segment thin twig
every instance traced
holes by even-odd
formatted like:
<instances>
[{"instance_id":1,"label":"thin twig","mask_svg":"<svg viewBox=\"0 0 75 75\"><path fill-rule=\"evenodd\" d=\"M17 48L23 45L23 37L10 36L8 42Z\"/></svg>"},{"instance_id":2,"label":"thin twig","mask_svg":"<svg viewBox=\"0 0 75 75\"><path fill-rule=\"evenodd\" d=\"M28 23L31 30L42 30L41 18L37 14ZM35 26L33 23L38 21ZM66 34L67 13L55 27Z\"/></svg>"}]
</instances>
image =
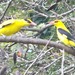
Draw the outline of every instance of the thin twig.
<instances>
[{"instance_id":1,"label":"thin twig","mask_svg":"<svg viewBox=\"0 0 75 75\"><path fill-rule=\"evenodd\" d=\"M5 10L0 19L0 23L2 21L8 9L11 4L12 0L10 0Z\"/></svg>"},{"instance_id":2,"label":"thin twig","mask_svg":"<svg viewBox=\"0 0 75 75\"><path fill-rule=\"evenodd\" d=\"M65 16L69 14L70 14L70 13L75 11L75 8L72 8L72 9L66 12L62 13L58 15L57 16L58 17ZM37 11L33 10L34 12L38 14L47 18L50 17L51 18L55 18L56 16L56 15L49 16L43 13L41 13Z\"/></svg>"},{"instance_id":3,"label":"thin twig","mask_svg":"<svg viewBox=\"0 0 75 75\"><path fill-rule=\"evenodd\" d=\"M61 75L64 75L64 48L62 51L62 57L61 68Z\"/></svg>"},{"instance_id":4,"label":"thin twig","mask_svg":"<svg viewBox=\"0 0 75 75\"><path fill-rule=\"evenodd\" d=\"M23 32L23 30L30 31L39 32L40 30L41 29L33 28L25 28L27 27L21 29Z\"/></svg>"},{"instance_id":5,"label":"thin twig","mask_svg":"<svg viewBox=\"0 0 75 75\"><path fill-rule=\"evenodd\" d=\"M60 16L65 16L69 14L70 14L70 13L75 11L75 8L72 8L72 9L64 13L60 14Z\"/></svg>"},{"instance_id":6,"label":"thin twig","mask_svg":"<svg viewBox=\"0 0 75 75\"><path fill-rule=\"evenodd\" d=\"M34 34L35 37L42 34L42 32L46 30L48 28L53 26L49 24L46 25L46 26L40 29L38 33Z\"/></svg>"},{"instance_id":7,"label":"thin twig","mask_svg":"<svg viewBox=\"0 0 75 75\"><path fill-rule=\"evenodd\" d=\"M24 75L26 75L26 74L28 71L38 59L41 55L45 49L48 45L51 39L51 37L48 42L46 44L42 51L40 53L34 60L29 66L25 72L24 71ZM51 50L53 48L52 46ZM42 56L43 56L43 55L42 54Z\"/></svg>"},{"instance_id":8,"label":"thin twig","mask_svg":"<svg viewBox=\"0 0 75 75\"><path fill-rule=\"evenodd\" d=\"M57 61L63 57L59 57L59 58L55 60L51 63L42 68L37 71L35 75L36 75L41 71L45 69L48 69L51 65L52 67L52 63L53 64Z\"/></svg>"},{"instance_id":9,"label":"thin twig","mask_svg":"<svg viewBox=\"0 0 75 75\"><path fill-rule=\"evenodd\" d=\"M65 69L64 67L64 72L65 74L73 71L74 69L75 71L75 65L74 64L70 64L72 65L66 67Z\"/></svg>"}]
</instances>

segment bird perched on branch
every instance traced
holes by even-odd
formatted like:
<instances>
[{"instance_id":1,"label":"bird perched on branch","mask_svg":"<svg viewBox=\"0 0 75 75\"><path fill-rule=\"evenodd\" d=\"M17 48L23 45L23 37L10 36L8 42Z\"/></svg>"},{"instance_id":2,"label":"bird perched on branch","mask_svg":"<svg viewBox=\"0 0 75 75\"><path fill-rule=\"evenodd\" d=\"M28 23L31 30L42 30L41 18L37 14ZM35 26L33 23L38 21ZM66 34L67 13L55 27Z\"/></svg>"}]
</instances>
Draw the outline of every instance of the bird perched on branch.
<instances>
[{"instance_id":1,"label":"bird perched on branch","mask_svg":"<svg viewBox=\"0 0 75 75\"><path fill-rule=\"evenodd\" d=\"M49 24L56 26L57 30L56 28L57 32L57 35L60 41L64 43L66 45L70 47L74 47L75 45L75 39L70 32L66 27L62 21L60 20L57 20L49 22Z\"/></svg>"},{"instance_id":2,"label":"bird perched on branch","mask_svg":"<svg viewBox=\"0 0 75 75\"><path fill-rule=\"evenodd\" d=\"M0 25L0 37L2 35L9 36L18 32L22 27L27 26L33 26L37 24L33 22L29 19L11 19L6 21L5 21L1 24Z\"/></svg>"}]
</instances>

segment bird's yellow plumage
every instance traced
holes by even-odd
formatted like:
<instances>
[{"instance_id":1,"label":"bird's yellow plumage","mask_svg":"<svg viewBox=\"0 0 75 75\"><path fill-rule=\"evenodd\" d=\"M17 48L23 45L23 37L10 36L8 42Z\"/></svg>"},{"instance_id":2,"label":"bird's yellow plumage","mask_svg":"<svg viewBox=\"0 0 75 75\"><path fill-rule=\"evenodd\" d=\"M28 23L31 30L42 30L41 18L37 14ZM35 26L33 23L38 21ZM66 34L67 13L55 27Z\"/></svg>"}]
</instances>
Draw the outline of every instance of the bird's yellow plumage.
<instances>
[{"instance_id":1,"label":"bird's yellow plumage","mask_svg":"<svg viewBox=\"0 0 75 75\"><path fill-rule=\"evenodd\" d=\"M36 25L36 24L29 19L23 20L25 19L11 19L6 21L5 21L1 24L0 25L0 35L3 35L8 36L18 32L21 28L25 26Z\"/></svg>"},{"instance_id":2,"label":"bird's yellow plumage","mask_svg":"<svg viewBox=\"0 0 75 75\"><path fill-rule=\"evenodd\" d=\"M60 20L56 20L49 23L50 24L55 25L57 29L56 28L57 32L57 35L60 41L64 43L66 45L70 47L71 47L75 46L75 39L70 32L66 27L62 21Z\"/></svg>"}]
</instances>

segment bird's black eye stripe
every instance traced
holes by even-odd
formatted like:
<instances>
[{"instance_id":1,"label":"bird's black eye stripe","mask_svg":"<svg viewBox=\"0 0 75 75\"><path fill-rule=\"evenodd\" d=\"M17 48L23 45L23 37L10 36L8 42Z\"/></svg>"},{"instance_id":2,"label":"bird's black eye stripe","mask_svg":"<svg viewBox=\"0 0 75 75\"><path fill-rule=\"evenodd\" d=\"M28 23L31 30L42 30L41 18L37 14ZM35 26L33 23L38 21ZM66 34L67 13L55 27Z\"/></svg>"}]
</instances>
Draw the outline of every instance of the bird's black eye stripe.
<instances>
[{"instance_id":1,"label":"bird's black eye stripe","mask_svg":"<svg viewBox=\"0 0 75 75\"><path fill-rule=\"evenodd\" d=\"M56 19L55 23L59 22L57 21Z\"/></svg>"},{"instance_id":2,"label":"bird's black eye stripe","mask_svg":"<svg viewBox=\"0 0 75 75\"><path fill-rule=\"evenodd\" d=\"M29 23L30 23L32 22L27 19L24 20L27 21Z\"/></svg>"}]
</instances>

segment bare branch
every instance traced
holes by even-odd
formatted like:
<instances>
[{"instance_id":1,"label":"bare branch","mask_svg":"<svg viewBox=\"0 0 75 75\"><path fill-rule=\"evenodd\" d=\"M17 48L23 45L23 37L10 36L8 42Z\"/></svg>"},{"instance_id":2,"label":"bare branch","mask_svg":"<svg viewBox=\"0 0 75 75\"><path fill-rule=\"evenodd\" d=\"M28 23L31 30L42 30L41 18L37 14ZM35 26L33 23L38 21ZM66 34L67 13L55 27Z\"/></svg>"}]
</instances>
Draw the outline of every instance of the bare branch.
<instances>
[{"instance_id":1,"label":"bare branch","mask_svg":"<svg viewBox=\"0 0 75 75\"><path fill-rule=\"evenodd\" d=\"M33 44L46 45L49 40L42 39L34 38L25 38L19 37L15 37L11 36L13 37L0 37L0 42L13 42L20 43L29 44ZM64 49L66 52L71 54L75 56L75 50L69 47L65 46L62 44L51 41L50 41L48 45L48 46L55 47L60 49Z\"/></svg>"},{"instance_id":2,"label":"bare branch","mask_svg":"<svg viewBox=\"0 0 75 75\"><path fill-rule=\"evenodd\" d=\"M47 69L52 65L55 63L57 63L55 62L62 58L63 57L59 57L59 58L55 60L51 63L50 63L44 67L39 69L36 73L35 75L36 75L41 71L45 69Z\"/></svg>"},{"instance_id":3,"label":"bare branch","mask_svg":"<svg viewBox=\"0 0 75 75\"><path fill-rule=\"evenodd\" d=\"M40 34L41 35L43 31L50 27L52 27L52 25L48 24L47 25L39 30L40 31L33 36L38 36Z\"/></svg>"},{"instance_id":4,"label":"bare branch","mask_svg":"<svg viewBox=\"0 0 75 75\"><path fill-rule=\"evenodd\" d=\"M27 27L20 29L22 30L30 31L39 32L40 30L41 29L33 28L25 28Z\"/></svg>"},{"instance_id":5,"label":"bare branch","mask_svg":"<svg viewBox=\"0 0 75 75\"><path fill-rule=\"evenodd\" d=\"M34 60L29 66L26 71L24 72L24 75L26 75L27 72L28 72L28 71L33 65L37 61L37 59L39 59L40 56L42 57L43 56L49 51L53 49L53 47L48 50L44 54L42 54L45 49L47 47L51 39L49 39L49 41L46 43L45 47L43 49L37 57ZM42 54L42 55L41 55Z\"/></svg>"},{"instance_id":6,"label":"bare branch","mask_svg":"<svg viewBox=\"0 0 75 75\"><path fill-rule=\"evenodd\" d=\"M61 16L65 16L69 14L70 13L75 11L75 8L72 8L72 9L64 13L60 14Z\"/></svg>"},{"instance_id":7,"label":"bare branch","mask_svg":"<svg viewBox=\"0 0 75 75\"><path fill-rule=\"evenodd\" d=\"M72 9L66 12L62 13L58 15L57 16L58 17L65 16L71 13L72 12L74 12L75 8L72 8ZM56 15L49 16L43 13L41 13L37 11L33 10L34 12L38 14L47 18L47 17L54 18L56 17Z\"/></svg>"}]
</instances>

